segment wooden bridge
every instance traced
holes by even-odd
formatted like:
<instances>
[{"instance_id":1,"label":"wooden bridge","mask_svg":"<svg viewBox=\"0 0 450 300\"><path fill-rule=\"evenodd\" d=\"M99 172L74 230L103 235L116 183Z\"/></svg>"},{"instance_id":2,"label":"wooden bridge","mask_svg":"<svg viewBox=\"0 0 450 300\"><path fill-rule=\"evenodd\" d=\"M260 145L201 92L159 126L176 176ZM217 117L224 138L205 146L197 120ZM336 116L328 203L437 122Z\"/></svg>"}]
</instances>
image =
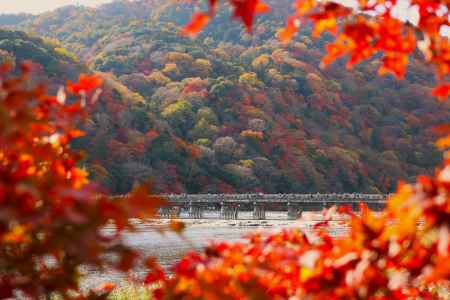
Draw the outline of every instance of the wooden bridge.
<instances>
[{"instance_id":1,"label":"wooden bridge","mask_svg":"<svg viewBox=\"0 0 450 300\"><path fill-rule=\"evenodd\" d=\"M206 211L213 211L220 212L219 217L223 219L239 219L239 213L246 211L252 212L253 219L261 220L266 219L266 211L286 211L288 219L297 219L303 211L318 211L336 205L350 205L354 210L358 209L359 203L366 203L368 207L374 210L379 210L383 208L385 204L385 200L388 195L378 194L178 194L176 195L161 195L168 200L168 205L160 209L160 214L162 218L180 217L181 213L185 214L190 218L199 219L203 218Z\"/></svg>"}]
</instances>

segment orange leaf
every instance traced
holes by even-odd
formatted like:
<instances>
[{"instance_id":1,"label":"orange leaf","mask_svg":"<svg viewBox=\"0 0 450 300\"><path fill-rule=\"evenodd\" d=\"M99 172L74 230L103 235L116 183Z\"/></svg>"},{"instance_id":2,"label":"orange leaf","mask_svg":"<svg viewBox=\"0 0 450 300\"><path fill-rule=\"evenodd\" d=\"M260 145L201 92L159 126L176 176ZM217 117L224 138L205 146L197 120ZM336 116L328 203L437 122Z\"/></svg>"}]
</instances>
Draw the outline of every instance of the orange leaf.
<instances>
[{"instance_id":1,"label":"orange leaf","mask_svg":"<svg viewBox=\"0 0 450 300\"><path fill-rule=\"evenodd\" d=\"M278 35L279 39L283 42L286 43L290 41L293 37L296 32L297 32L297 28L296 23L299 22L297 18L295 17L290 17L287 22L286 27L282 29L281 30Z\"/></svg>"},{"instance_id":2,"label":"orange leaf","mask_svg":"<svg viewBox=\"0 0 450 300\"><path fill-rule=\"evenodd\" d=\"M379 73L380 75L384 75L390 73L391 73L396 76L397 79L401 79L403 78L406 71L406 68L409 60L407 55L395 53L388 53L382 58L383 64L379 69Z\"/></svg>"},{"instance_id":3,"label":"orange leaf","mask_svg":"<svg viewBox=\"0 0 450 300\"><path fill-rule=\"evenodd\" d=\"M432 94L434 96L438 97L440 101L445 101L448 97L450 94L450 84L443 84L433 89Z\"/></svg>"},{"instance_id":4,"label":"orange leaf","mask_svg":"<svg viewBox=\"0 0 450 300\"><path fill-rule=\"evenodd\" d=\"M186 226L183 222L172 220L170 223L170 229L176 233L179 234L183 232Z\"/></svg>"},{"instance_id":5,"label":"orange leaf","mask_svg":"<svg viewBox=\"0 0 450 300\"><path fill-rule=\"evenodd\" d=\"M12 230L4 235L3 234L2 240L4 243L8 243L15 244L27 242L29 239L29 237L27 233L27 226L21 225L17 225L12 228Z\"/></svg>"},{"instance_id":6,"label":"orange leaf","mask_svg":"<svg viewBox=\"0 0 450 300\"><path fill-rule=\"evenodd\" d=\"M73 83L70 81L68 81L67 86L68 91L73 94L79 94L83 92L88 92L93 90L100 86L103 82L101 78L96 75L93 75L81 74L78 81L79 82Z\"/></svg>"},{"instance_id":7,"label":"orange leaf","mask_svg":"<svg viewBox=\"0 0 450 300\"><path fill-rule=\"evenodd\" d=\"M450 124L443 124L441 125L435 126L433 127L433 131L438 134L441 135L445 134L450 133Z\"/></svg>"},{"instance_id":8,"label":"orange leaf","mask_svg":"<svg viewBox=\"0 0 450 300\"><path fill-rule=\"evenodd\" d=\"M318 37L320 36L322 32L327 31L334 33L336 30L337 23L335 18L333 17L331 18L326 18L317 20L313 29L313 36L317 38Z\"/></svg>"},{"instance_id":9,"label":"orange leaf","mask_svg":"<svg viewBox=\"0 0 450 300\"><path fill-rule=\"evenodd\" d=\"M328 44L324 47L326 47L326 54L323 58L322 61L323 66L327 66L328 65L334 61L339 57L344 55L349 52L350 49L347 42L347 37L343 34L333 43Z\"/></svg>"},{"instance_id":10,"label":"orange leaf","mask_svg":"<svg viewBox=\"0 0 450 300\"><path fill-rule=\"evenodd\" d=\"M261 14L266 13L270 11L270 8L266 3L262 2L258 2L256 5L255 11L256 13L260 13Z\"/></svg>"},{"instance_id":11,"label":"orange leaf","mask_svg":"<svg viewBox=\"0 0 450 300\"><path fill-rule=\"evenodd\" d=\"M113 283L111 282L107 282L105 283L104 283L95 288L95 292L100 293L109 293L113 291L116 287L117 286Z\"/></svg>"},{"instance_id":12,"label":"orange leaf","mask_svg":"<svg viewBox=\"0 0 450 300\"><path fill-rule=\"evenodd\" d=\"M70 174L70 179L72 180L73 184L73 188L78 189L82 188L84 186L89 183L88 176L89 175L87 171L82 169L77 168L73 168L69 174Z\"/></svg>"},{"instance_id":13,"label":"orange leaf","mask_svg":"<svg viewBox=\"0 0 450 300\"><path fill-rule=\"evenodd\" d=\"M266 4L262 3L262 1L258 0L248 0L244 1L240 0L230 0L231 4L234 8L233 17L241 20L246 27L248 32L251 32L254 18L257 13L262 13L267 11L269 7L265 8Z\"/></svg>"},{"instance_id":14,"label":"orange leaf","mask_svg":"<svg viewBox=\"0 0 450 300\"><path fill-rule=\"evenodd\" d=\"M438 139L436 143L436 145L439 149L444 150L442 149L450 148L450 135L443 138Z\"/></svg>"},{"instance_id":15,"label":"orange leaf","mask_svg":"<svg viewBox=\"0 0 450 300\"><path fill-rule=\"evenodd\" d=\"M183 28L182 33L189 36L195 37L208 23L210 19L209 15L204 13L197 13L195 14L194 14L190 23Z\"/></svg>"},{"instance_id":16,"label":"orange leaf","mask_svg":"<svg viewBox=\"0 0 450 300\"><path fill-rule=\"evenodd\" d=\"M74 129L75 130L71 130L69 133L70 138L75 138L82 137L86 135L86 133L80 130L78 130Z\"/></svg>"},{"instance_id":17,"label":"orange leaf","mask_svg":"<svg viewBox=\"0 0 450 300\"><path fill-rule=\"evenodd\" d=\"M316 1L314 0L297 0L294 6L296 10L299 15L304 15L310 11L316 5Z\"/></svg>"},{"instance_id":18,"label":"orange leaf","mask_svg":"<svg viewBox=\"0 0 450 300\"><path fill-rule=\"evenodd\" d=\"M166 203L164 199L158 196L151 195L150 183L145 183L147 184L142 184L137 187L128 195L128 199L123 203L126 205L130 215L133 217L141 218L146 217L151 217L155 215L157 209Z\"/></svg>"}]
</instances>

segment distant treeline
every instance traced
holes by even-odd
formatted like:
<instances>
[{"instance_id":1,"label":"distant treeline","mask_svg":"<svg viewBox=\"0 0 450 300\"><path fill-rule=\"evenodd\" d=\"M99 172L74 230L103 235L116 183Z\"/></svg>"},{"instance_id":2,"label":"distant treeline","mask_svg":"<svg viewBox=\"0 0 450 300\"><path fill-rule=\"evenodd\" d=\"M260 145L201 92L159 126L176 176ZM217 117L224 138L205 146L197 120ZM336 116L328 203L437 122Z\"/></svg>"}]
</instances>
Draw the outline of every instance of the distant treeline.
<instances>
[{"instance_id":1,"label":"distant treeline","mask_svg":"<svg viewBox=\"0 0 450 300\"><path fill-rule=\"evenodd\" d=\"M11 26L16 25L26 20L29 20L34 18L34 15L22 13L20 14L0 14L0 26Z\"/></svg>"}]
</instances>

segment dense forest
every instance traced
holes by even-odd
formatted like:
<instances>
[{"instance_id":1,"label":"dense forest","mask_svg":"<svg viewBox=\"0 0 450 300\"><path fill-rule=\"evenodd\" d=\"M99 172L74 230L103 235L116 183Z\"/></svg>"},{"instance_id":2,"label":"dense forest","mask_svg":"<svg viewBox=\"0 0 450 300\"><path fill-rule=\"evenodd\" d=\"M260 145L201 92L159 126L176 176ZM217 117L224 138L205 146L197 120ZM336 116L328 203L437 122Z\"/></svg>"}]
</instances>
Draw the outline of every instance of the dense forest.
<instances>
[{"instance_id":1,"label":"dense forest","mask_svg":"<svg viewBox=\"0 0 450 300\"><path fill-rule=\"evenodd\" d=\"M75 141L74 146L86 150L84 165L93 177L113 193L126 193L137 183L152 178L154 191L164 193L214 193L247 192L282 193L299 192L361 192L376 193L392 191L398 179L412 179L416 174L431 173L442 157L434 146L433 125L450 121L449 104L436 102L429 94L434 83L432 73L417 60L412 59L406 79L399 81L390 76L378 77L377 72L379 62L365 62L350 72L344 71L345 60L321 70L320 62L328 36L313 40L306 25L290 44L281 44L275 36L288 12L280 9L273 14L259 18L251 35L239 24L231 23L225 8L196 39L180 36L180 27L187 23L195 7L188 4L169 5L166 1L148 1L119 1L96 8L70 6L37 16L0 17L0 58L14 63L29 58L41 65L37 80L44 78L54 90L67 80L74 80L80 72L100 72L105 82L100 100L90 110L90 119L82 125L89 135Z\"/></svg>"}]
</instances>

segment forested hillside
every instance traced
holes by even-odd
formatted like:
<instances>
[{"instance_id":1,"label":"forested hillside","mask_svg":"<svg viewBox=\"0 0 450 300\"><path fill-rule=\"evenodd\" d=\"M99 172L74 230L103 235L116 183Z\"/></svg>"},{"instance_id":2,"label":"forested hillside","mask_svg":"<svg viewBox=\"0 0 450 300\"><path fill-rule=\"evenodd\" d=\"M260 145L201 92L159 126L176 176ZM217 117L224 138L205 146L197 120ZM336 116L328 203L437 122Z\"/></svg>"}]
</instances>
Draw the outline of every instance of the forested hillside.
<instances>
[{"instance_id":1,"label":"forested hillside","mask_svg":"<svg viewBox=\"0 0 450 300\"><path fill-rule=\"evenodd\" d=\"M72 78L77 72L67 70L70 65L102 72L106 83L101 99L92 112L90 120L84 127L89 134L75 143L87 152L86 166L94 177L115 193L127 193L135 183L153 178L155 191L176 193L259 192L367 192L372 193L392 191L398 179L411 179L416 174L431 173L441 157L433 145L432 125L450 121L449 105L435 101L430 95L434 76L417 61L412 61L405 80L399 81L390 76L378 77L376 62L366 62L351 72L344 72L345 62L340 62L325 69L319 67L327 37L311 41L309 28L305 27L293 41L286 45L279 43L276 36L286 12L282 11L259 19L251 36L238 24L229 23L229 14L223 11L195 40L180 36L180 27L188 22L193 10L188 4L174 5L155 0L151 1L117 2L95 9L71 6L22 21L16 28L45 37L42 39L28 37L19 32L2 31L0 37L1 56L10 60L30 58L45 66L44 71L58 83L64 78Z\"/></svg>"},{"instance_id":2,"label":"forested hillside","mask_svg":"<svg viewBox=\"0 0 450 300\"><path fill-rule=\"evenodd\" d=\"M64 83L67 80L72 80L78 76L80 72L86 72L88 68L80 64L76 55L67 51L58 41L46 38L33 37L19 31L0 30L0 59L2 63L8 62L16 68L25 60L31 60L35 63L40 66L35 74L38 80L48 81L52 84Z\"/></svg>"}]
</instances>

